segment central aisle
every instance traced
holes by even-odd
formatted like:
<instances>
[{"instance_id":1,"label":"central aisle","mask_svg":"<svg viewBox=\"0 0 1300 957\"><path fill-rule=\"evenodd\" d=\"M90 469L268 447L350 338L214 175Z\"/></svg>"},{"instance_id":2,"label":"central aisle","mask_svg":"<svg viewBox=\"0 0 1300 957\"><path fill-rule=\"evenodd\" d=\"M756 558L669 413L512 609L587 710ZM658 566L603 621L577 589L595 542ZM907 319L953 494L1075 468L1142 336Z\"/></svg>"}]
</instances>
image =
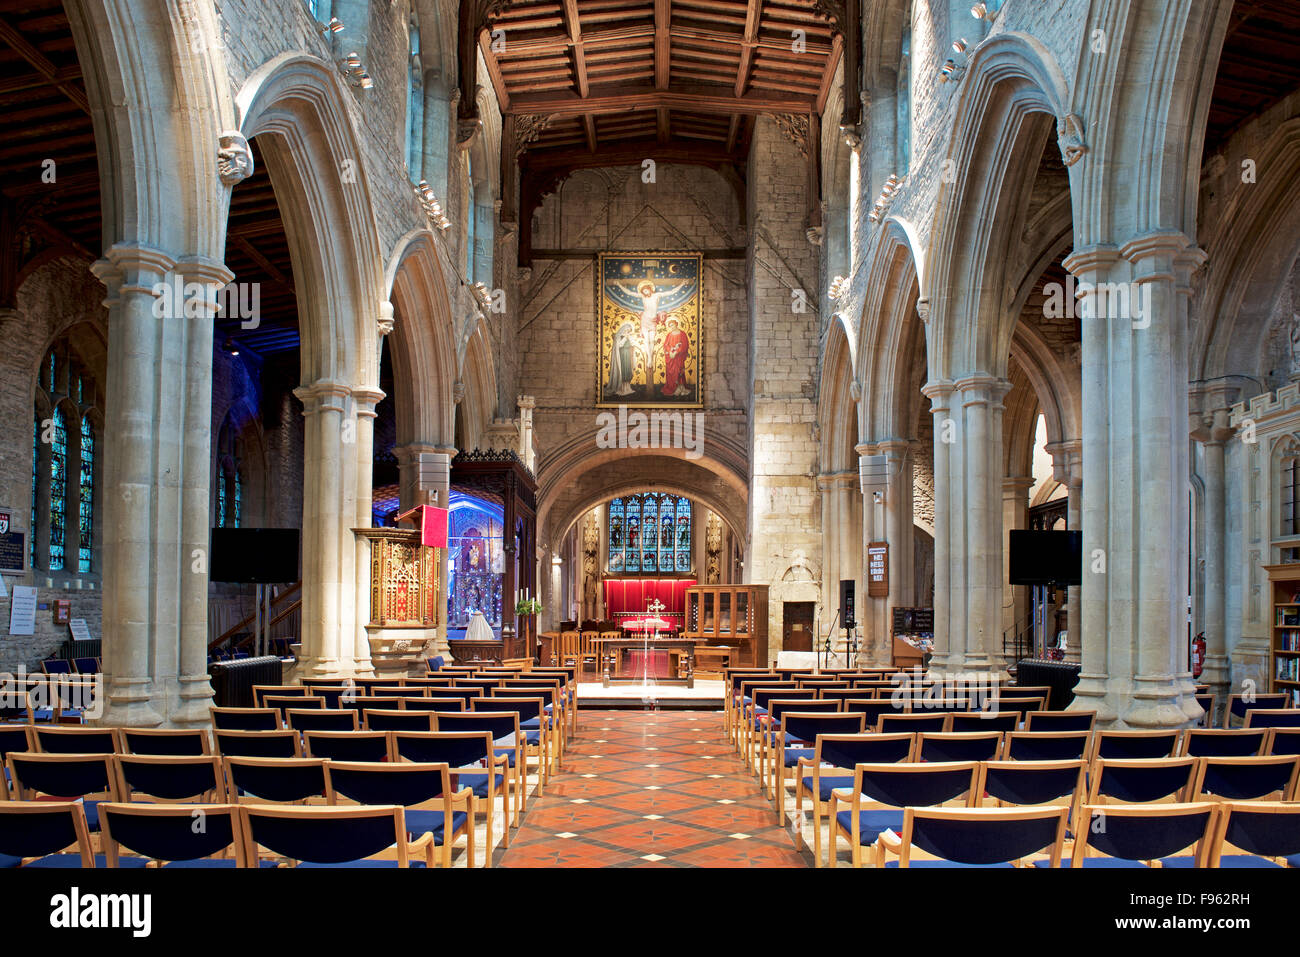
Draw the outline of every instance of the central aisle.
<instances>
[{"instance_id":1,"label":"central aisle","mask_svg":"<svg viewBox=\"0 0 1300 957\"><path fill-rule=\"evenodd\" d=\"M728 743L723 731L721 712L579 711L579 734L570 741L563 772L551 780L542 799L532 798L521 828L513 834L509 850L496 850L496 865L508 867L610 867L641 866L710 867L810 867L813 857L796 851L791 836L777 826L775 812Z\"/></svg>"}]
</instances>

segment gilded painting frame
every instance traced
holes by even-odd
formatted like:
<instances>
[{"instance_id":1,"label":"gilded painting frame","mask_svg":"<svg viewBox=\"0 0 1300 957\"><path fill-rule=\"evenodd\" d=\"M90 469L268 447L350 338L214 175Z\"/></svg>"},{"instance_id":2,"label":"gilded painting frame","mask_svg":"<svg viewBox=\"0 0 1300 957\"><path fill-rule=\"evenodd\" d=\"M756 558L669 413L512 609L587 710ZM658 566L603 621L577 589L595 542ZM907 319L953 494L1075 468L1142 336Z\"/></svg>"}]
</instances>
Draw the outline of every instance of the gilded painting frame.
<instances>
[{"instance_id":1,"label":"gilded painting frame","mask_svg":"<svg viewBox=\"0 0 1300 957\"><path fill-rule=\"evenodd\" d=\"M704 352L702 310L703 253L699 252L665 251L602 252L597 257L595 284L597 353L596 372L596 407L702 409Z\"/></svg>"}]
</instances>

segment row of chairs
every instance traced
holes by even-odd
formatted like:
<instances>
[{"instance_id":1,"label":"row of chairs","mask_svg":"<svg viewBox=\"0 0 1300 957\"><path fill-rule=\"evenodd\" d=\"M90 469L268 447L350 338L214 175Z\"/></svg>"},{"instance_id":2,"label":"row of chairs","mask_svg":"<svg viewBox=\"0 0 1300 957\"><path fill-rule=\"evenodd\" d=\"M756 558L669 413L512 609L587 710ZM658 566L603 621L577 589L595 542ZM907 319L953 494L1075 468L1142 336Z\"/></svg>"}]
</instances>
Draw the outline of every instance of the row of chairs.
<instances>
[{"instance_id":1,"label":"row of chairs","mask_svg":"<svg viewBox=\"0 0 1300 957\"><path fill-rule=\"evenodd\" d=\"M840 839L848 841L853 866L861 866L871 852L878 867L911 842L898 836L906 833L909 815L940 819L954 808L981 809L991 819L1011 808L1051 810L1073 843L1072 866L1142 866L1196 849L1190 858L1164 863L1169 866L1210 866L1206 841L1214 832L1212 819L1220 806L1228 804L1300 809L1294 798L1300 757L1275 758L1190 758L1102 761L1090 767L1083 761L1039 762L995 761L858 763L845 787L831 787L825 801L817 791L799 789L812 797L815 819L824 809L831 824L830 862ZM1291 816L1282 832L1256 844L1230 842L1250 859L1230 866L1300 866L1300 858L1278 861L1300 852L1300 816ZM984 851L1004 864L1040 854L1050 841L1027 849L1011 827ZM1200 830L1169 832L1169 815L1191 806L1210 815L1199 820ZM1095 840L1096 834L1108 832L1113 819L1127 822L1113 842ZM1061 843L1056 841L1057 855L1045 866L1058 866ZM993 863L957 858L962 863Z\"/></svg>"},{"instance_id":2,"label":"row of chairs","mask_svg":"<svg viewBox=\"0 0 1300 957\"><path fill-rule=\"evenodd\" d=\"M1066 857L1068 807L1053 805L1031 808L957 808L911 807L904 809L900 832L886 831L875 842L877 867L1016 867L1031 863L1037 867L1208 867L1213 868L1300 867L1300 804L1199 802L1147 806L1107 807L1083 806L1082 818L1085 822Z\"/></svg>"},{"instance_id":3,"label":"row of chairs","mask_svg":"<svg viewBox=\"0 0 1300 957\"><path fill-rule=\"evenodd\" d=\"M414 809L401 804L358 804L350 806L288 806L220 804L127 804L108 802L98 805L101 853L97 853L82 803L43 801L0 803L0 867L72 868L217 867L415 867L451 866L451 841L443 839L447 834L474 836L464 811L448 810L473 797L444 791L445 809ZM389 766L335 765L327 770L336 793L368 794L377 776L400 777L421 794L446 786L446 766L409 764Z\"/></svg>"},{"instance_id":4,"label":"row of chairs","mask_svg":"<svg viewBox=\"0 0 1300 957\"><path fill-rule=\"evenodd\" d=\"M476 811L485 818L488 854L493 846L493 820L499 794L505 827L503 846L509 846L509 828L519 826L528 779L521 745L501 747L489 731L447 730L435 732L307 732L305 757L293 732L216 732L220 754L55 753L10 751L4 761L15 802L76 798L83 801L92 832L98 830L100 802L336 803L328 769L339 766L387 769L442 765L456 781L470 828L453 827L453 838L465 833L472 867ZM420 791L439 782L410 776L382 778L396 789L374 796L365 803L425 804L452 790ZM0 800L10 799L5 787ZM131 729L115 729L128 736Z\"/></svg>"},{"instance_id":5,"label":"row of chairs","mask_svg":"<svg viewBox=\"0 0 1300 957\"><path fill-rule=\"evenodd\" d=\"M803 712L784 711L774 732L769 735L769 756L759 770L764 792L774 796L778 821L784 824L787 774L792 774L797 787L812 761L814 779L823 767L849 769L859 762L875 760L876 749L884 747L893 760L940 762L979 760L1049 761L1076 760L1090 766L1104 760L1133 760L1170 758L1243 760L1257 757L1290 760L1300 754L1300 729L1191 729L1167 732L1116 731L958 730L912 731L902 726L896 731L868 731L860 714ZM836 741L836 747L823 756L816 749L822 740ZM1041 712L1042 720L1058 716L1076 718L1082 713ZM909 757L900 750L910 738L917 742Z\"/></svg>"}]
</instances>

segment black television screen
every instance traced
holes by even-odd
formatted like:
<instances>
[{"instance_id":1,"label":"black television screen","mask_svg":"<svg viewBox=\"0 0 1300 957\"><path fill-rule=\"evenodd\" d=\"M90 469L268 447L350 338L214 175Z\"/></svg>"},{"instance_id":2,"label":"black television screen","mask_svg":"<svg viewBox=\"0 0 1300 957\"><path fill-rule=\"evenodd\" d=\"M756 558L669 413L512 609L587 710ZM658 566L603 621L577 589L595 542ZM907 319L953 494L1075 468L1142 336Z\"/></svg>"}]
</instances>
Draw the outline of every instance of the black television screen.
<instances>
[{"instance_id":1,"label":"black television screen","mask_svg":"<svg viewBox=\"0 0 1300 957\"><path fill-rule=\"evenodd\" d=\"M300 531L296 529L258 528L213 528L209 569L209 580L220 582L278 584L297 581L299 577L299 553Z\"/></svg>"},{"instance_id":2,"label":"black television screen","mask_svg":"<svg viewBox=\"0 0 1300 957\"><path fill-rule=\"evenodd\" d=\"M1047 585L1070 586L1080 585L1082 578L1082 536L1080 531L1055 531L1011 530L1009 544L1009 583L1013 585Z\"/></svg>"}]
</instances>

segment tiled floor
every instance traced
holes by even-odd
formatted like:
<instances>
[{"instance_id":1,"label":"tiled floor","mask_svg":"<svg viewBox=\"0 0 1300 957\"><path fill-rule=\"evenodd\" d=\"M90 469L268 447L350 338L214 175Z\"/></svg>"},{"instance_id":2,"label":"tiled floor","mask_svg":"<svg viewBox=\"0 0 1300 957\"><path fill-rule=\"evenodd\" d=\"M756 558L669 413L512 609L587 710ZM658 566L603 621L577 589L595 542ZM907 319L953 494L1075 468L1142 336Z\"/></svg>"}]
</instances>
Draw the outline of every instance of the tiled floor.
<instances>
[{"instance_id":1,"label":"tiled floor","mask_svg":"<svg viewBox=\"0 0 1300 957\"><path fill-rule=\"evenodd\" d=\"M529 810L509 849L495 851L494 864L507 867L597 867L606 866L713 867L811 867L811 853L796 851L791 835L777 825L774 811L727 742L719 711L580 711L579 734L570 740L563 772L550 780L543 796L530 798Z\"/></svg>"}]
</instances>

